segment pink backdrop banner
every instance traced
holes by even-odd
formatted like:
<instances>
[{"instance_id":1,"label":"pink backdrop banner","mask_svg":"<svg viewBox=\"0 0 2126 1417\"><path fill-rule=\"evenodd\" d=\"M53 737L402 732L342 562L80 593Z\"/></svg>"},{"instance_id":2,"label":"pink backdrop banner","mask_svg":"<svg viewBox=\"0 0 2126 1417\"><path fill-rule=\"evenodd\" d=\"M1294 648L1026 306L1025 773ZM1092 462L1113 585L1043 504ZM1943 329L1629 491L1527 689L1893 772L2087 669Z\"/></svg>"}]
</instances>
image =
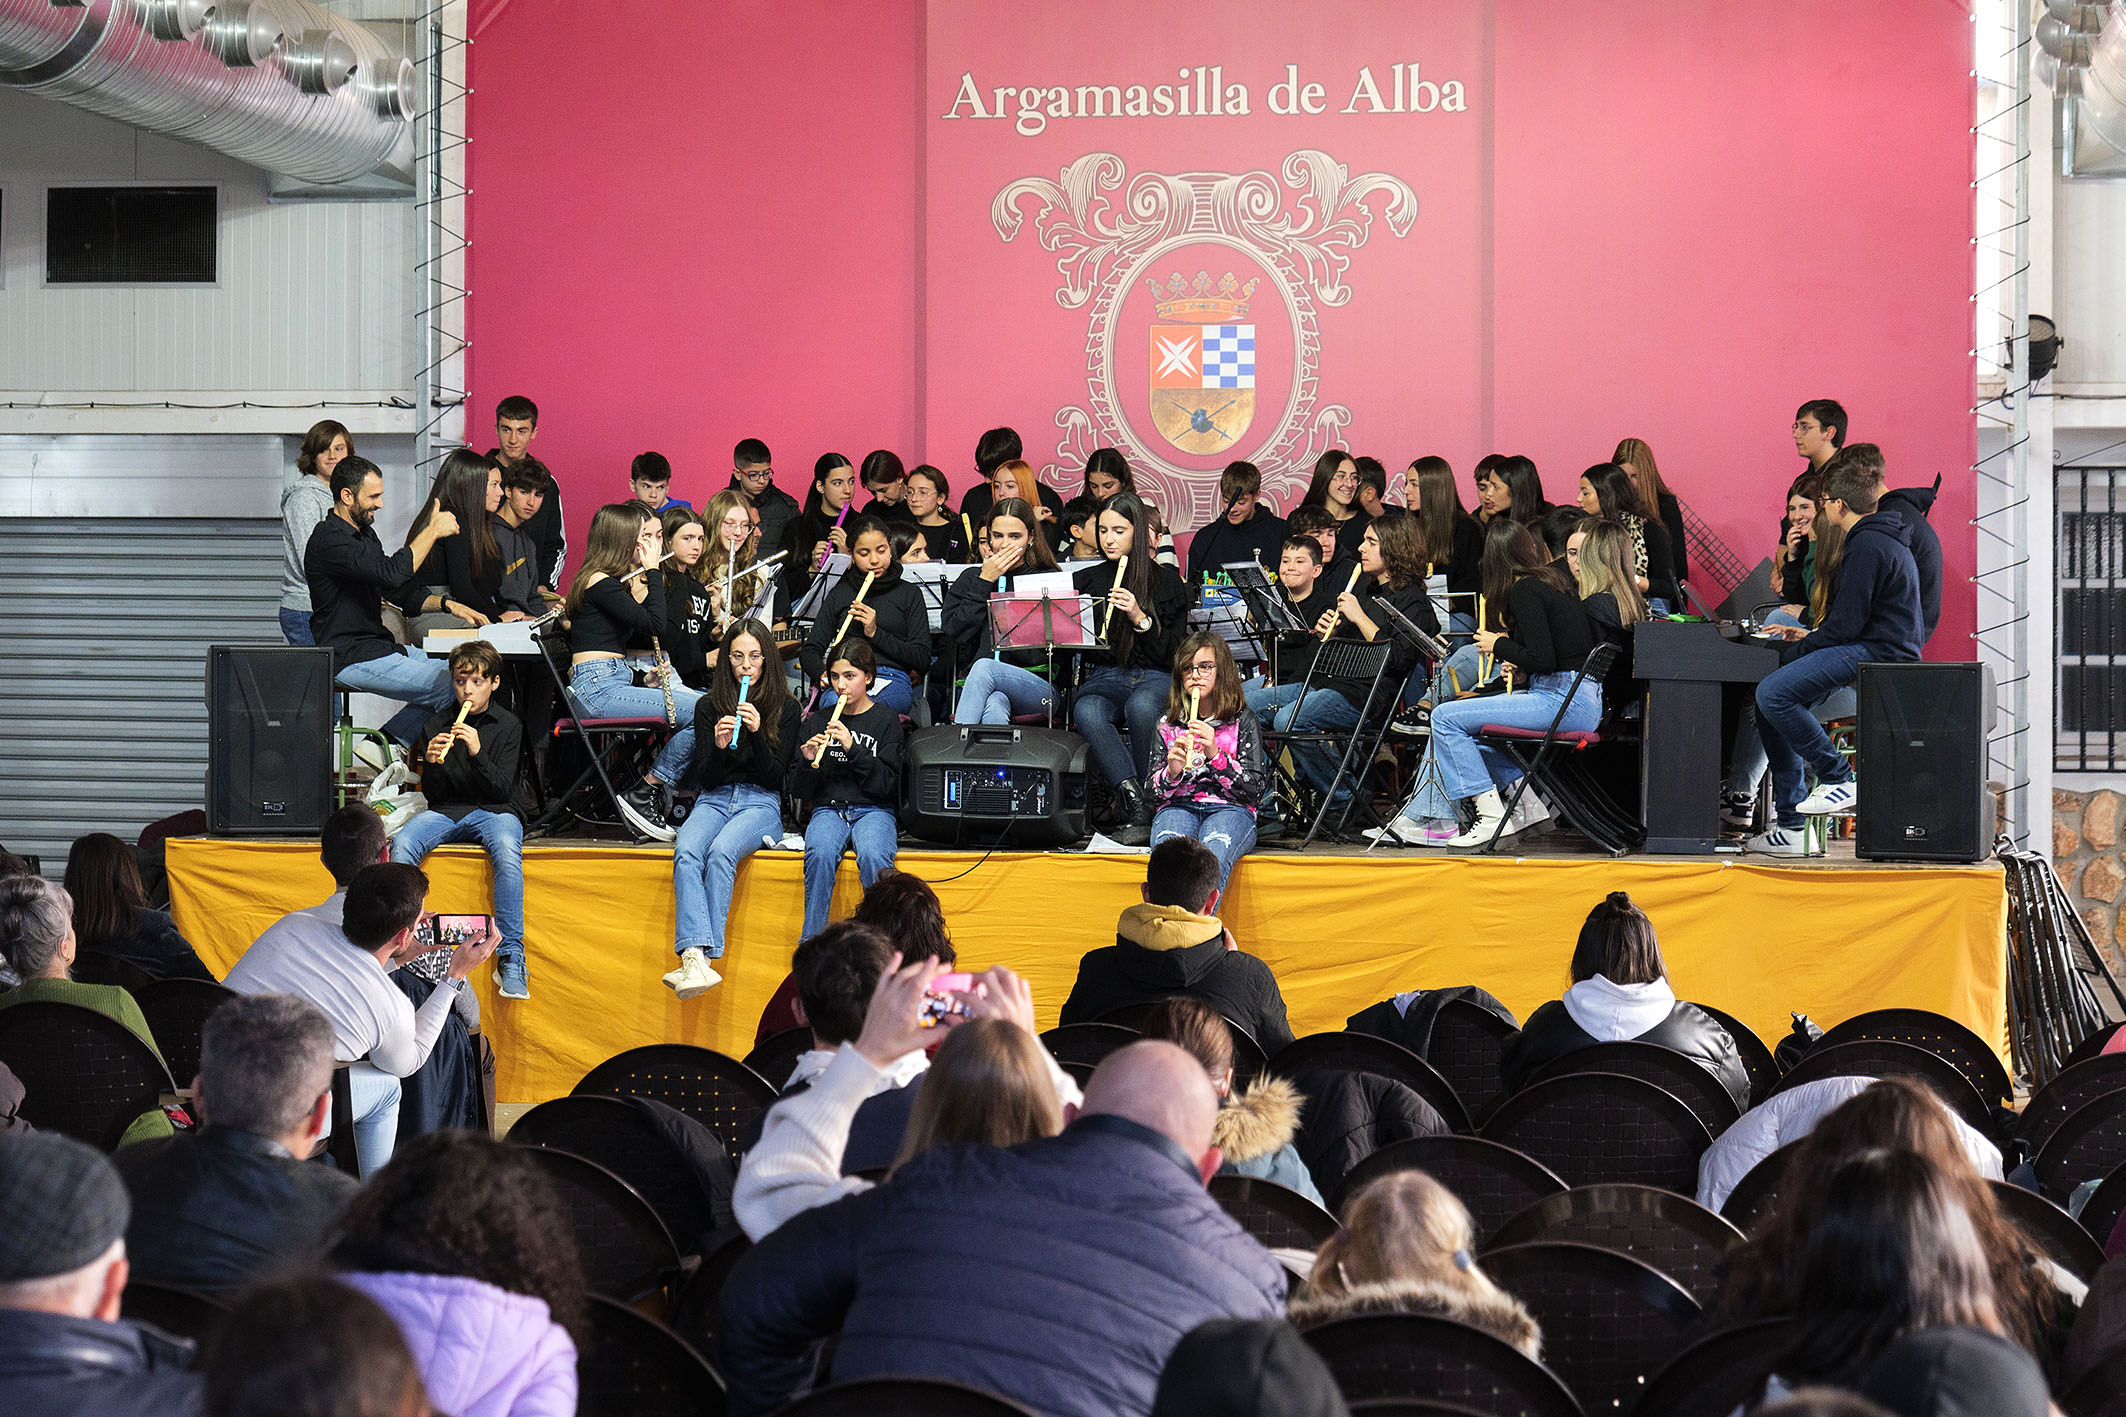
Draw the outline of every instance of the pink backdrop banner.
<instances>
[{"instance_id":1,"label":"pink backdrop banner","mask_svg":"<svg viewBox=\"0 0 2126 1417\"><path fill-rule=\"evenodd\" d=\"M801 495L817 454L886 447L968 484L977 433L1011 423L1046 482L1070 491L1091 447L1121 446L1177 527L1216 514L1216 473L1232 458L1255 460L1279 504L1294 502L1315 453L1333 444L1377 456L1394 472L1438 452L1464 473L1487 450L1529 454L1557 501L1625 435L1649 440L1672 487L1748 566L1767 554L1795 458L1786 428L1804 398L1839 397L1859 439L1883 444L1895 486L1946 478L1933 519L1949 561L1936 658L1971 657L1970 24L1949 0L1732 6L1350 3L1322 11L1249 0L1196 10L1103 0L1001 7L976 0L667 7L650 44L636 27L589 26L555 0L475 4L472 318L475 409L522 391L542 404L539 451L563 479L575 539L596 503L622 495L632 453L664 450L695 502L722 484L738 437L767 439L783 486Z\"/></svg>"}]
</instances>

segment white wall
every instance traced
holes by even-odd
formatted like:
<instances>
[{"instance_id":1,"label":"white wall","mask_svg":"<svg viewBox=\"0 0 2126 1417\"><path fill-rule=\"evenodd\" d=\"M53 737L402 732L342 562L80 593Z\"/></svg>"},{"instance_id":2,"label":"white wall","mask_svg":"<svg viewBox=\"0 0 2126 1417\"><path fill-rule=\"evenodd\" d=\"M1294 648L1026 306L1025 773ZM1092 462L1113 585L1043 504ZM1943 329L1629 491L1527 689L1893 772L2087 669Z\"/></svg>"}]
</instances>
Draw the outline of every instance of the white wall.
<instances>
[{"instance_id":1,"label":"white wall","mask_svg":"<svg viewBox=\"0 0 2126 1417\"><path fill-rule=\"evenodd\" d=\"M2054 386L2126 397L2126 181L2061 179L2054 194L2055 312L2039 308L2037 313L2053 314L2064 340Z\"/></svg>"}]
</instances>

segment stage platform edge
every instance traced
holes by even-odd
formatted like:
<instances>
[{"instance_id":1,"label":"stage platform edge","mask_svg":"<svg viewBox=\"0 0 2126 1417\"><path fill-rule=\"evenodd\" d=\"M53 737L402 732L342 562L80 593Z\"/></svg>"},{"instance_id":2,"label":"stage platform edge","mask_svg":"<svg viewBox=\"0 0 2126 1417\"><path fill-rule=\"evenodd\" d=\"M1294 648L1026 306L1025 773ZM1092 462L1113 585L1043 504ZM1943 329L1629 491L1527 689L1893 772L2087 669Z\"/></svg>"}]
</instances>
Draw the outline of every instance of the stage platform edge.
<instances>
[{"instance_id":1,"label":"stage platform edge","mask_svg":"<svg viewBox=\"0 0 2126 1417\"><path fill-rule=\"evenodd\" d=\"M1610 890L1626 890L1654 921L1678 996L1728 1010L1774 1045L1800 1011L1825 1028L1875 1007L1920 1007L1955 1017L1986 1039L2006 1042L2006 899L2000 866L1896 867L1857 863L1784 864L1732 859L1307 855L1260 854L1240 863L1220 912L1239 941L1278 974L1296 1033L1339 1029L1350 1014L1401 991L1476 983L1523 1017L1567 987L1570 955L1585 913ZM673 1040L746 1054L764 1004L786 974L801 921L802 856L761 851L740 868L721 986L683 1005L660 982L674 962L670 848L562 842L524 851L530 999L499 1001L486 966L472 979L498 1060L498 1100L523 1105L566 1094L593 1065L630 1047ZM937 887L964 967L1006 964L1030 980L1042 1028L1053 1025L1085 951L1111 943L1119 910L1141 898L1142 857L1069 853L902 850L898 864ZM175 923L219 976L276 917L321 900L333 889L312 841L179 839L167 843ZM490 911L484 857L476 847L447 847L429 858L432 910ZM836 890L834 918L846 916L859 895L853 859L847 859Z\"/></svg>"}]
</instances>

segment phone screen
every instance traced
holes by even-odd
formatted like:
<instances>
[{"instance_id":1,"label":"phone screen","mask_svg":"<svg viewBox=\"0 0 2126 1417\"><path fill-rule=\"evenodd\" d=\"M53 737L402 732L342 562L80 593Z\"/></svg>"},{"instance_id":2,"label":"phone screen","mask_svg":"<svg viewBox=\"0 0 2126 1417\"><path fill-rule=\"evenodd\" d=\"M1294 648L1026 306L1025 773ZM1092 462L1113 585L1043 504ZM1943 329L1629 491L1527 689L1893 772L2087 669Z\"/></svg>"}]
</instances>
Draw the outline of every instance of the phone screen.
<instances>
[{"instance_id":1,"label":"phone screen","mask_svg":"<svg viewBox=\"0 0 2126 1417\"><path fill-rule=\"evenodd\" d=\"M937 1027L946 1016L966 1016L968 1012L964 996L974 985L974 976L967 973L948 973L937 977L930 984L923 1003L921 1015L921 1027Z\"/></svg>"},{"instance_id":2,"label":"phone screen","mask_svg":"<svg viewBox=\"0 0 2126 1417\"><path fill-rule=\"evenodd\" d=\"M424 947L423 951L450 950L485 938L490 931L492 918L488 915L440 914L424 918L417 927L416 937Z\"/></svg>"}]
</instances>

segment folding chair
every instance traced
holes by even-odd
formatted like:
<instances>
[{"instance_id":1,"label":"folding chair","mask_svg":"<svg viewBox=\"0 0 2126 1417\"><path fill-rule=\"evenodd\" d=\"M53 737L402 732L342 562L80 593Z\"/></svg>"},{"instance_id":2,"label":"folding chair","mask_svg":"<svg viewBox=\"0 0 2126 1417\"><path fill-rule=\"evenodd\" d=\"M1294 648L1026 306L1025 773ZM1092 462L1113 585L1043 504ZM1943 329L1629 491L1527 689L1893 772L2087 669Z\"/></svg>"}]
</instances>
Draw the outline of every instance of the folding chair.
<instances>
[{"instance_id":1,"label":"folding chair","mask_svg":"<svg viewBox=\"0 0 2126 1417\"><path fill-rule=\"evenodd\" d=\"M620 826L638 841L641 836L619 810L614 776L632 773L645 754L671 729L663 718L598 718L588 715L571 689L559 656L566 653L564 634L557 621L535 630L531 636L556 687L564 713L556 718L551 734L558 740L571 731L580 742L587 761L568 784L542 801L539 815L525 830L528 838L557 832L572 822L598 826ZM603 794L602 810L592 787L593 779ZM577 798L590 794L592 804L578 807Z\"/></svg>"},{"instance_id":2,"label":"folding chair","mask_svg":"<svg viewBox=\"0 0 2126 1417\"><path fill-rule=\"evenodd\" d=\"M1279 750L1307 745L1334 752L1341 741L1341 755L1328 789L1323 792L1300 850L1305 850L1322 831L1339 788L1349 786L1350 796L1333 829L1340 835L1357 803L1358 787L1385 737L1395 695L1384 686L1394 645L1388 638L1370 642L1354 638L1331 638L1320 645L1293 713L1313 695L1338 691L1315 683L1316 679L1364 680L1369 686L1356 723L1347 730L1288 730L1266 733L1273 759Z\"/></svg>"},{"instance_id":3,"label":"folding chair","mask_svg":"<svg viewBox=\"0 0 2126 1417\"><path fill-rule=\"evenodd\" d=\"M1620 650L1615 643L1603 643L1592 649L1581 665L1548 728L1542 731L1497 724L1480 725L1477 736L1486 744L1505 752L1523 770L1505 803L1505 814L1482 851L1494 852L1525 791L1534 783L1566 822L1616 857L1635 849L1644 841L1644 828L1634 815L1622 810L1588 772L1577 756L1604 741L1602 730L1563 730L1561 722L1580 686L1590 678L1600 684Z\"/></svg>"}]
</instances>

